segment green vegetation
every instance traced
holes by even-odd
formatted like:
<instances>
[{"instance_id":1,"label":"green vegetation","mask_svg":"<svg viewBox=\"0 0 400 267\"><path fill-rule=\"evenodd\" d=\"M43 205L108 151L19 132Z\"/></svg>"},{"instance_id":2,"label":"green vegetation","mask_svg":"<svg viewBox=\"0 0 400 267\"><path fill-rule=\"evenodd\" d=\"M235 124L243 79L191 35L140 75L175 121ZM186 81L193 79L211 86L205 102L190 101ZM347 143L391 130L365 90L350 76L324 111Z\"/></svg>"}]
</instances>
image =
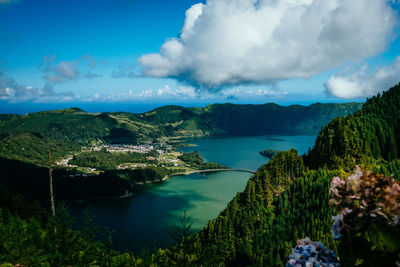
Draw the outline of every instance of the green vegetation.
<instances>
[{"instance_id":1,"label":"green vegetation","mask_svg":"<svg viewBox=\"0 0 400 267\"><path fill-rule=\"evenodd\" d=\"M336 173L328 170L306 171L302 160L295 149L287 152L282 152L256 172L254 176L250 179L244 192L239 194L230 202L225 210L220 213L219 217L209 222L208 226L193 236L190 250L192 254L190 264L197 265L201 264L214 266L220 264L224 264L232 266L244 266L249 265L272 266L284 264L296 239L305 236L321 241L333 249L335 244L330 234L332 222L332 209L326 204L321 210L321 205L328 202L330 180ZM173 262L182 253L179 247L171 247L158 253L156 258L159 264Z\"/></svg>"},{"instance_id":2,"label":"green vegetation","mask_svg":"<svg viewBox=\"0 0 400 267\"><path fill-rule=\"evenodd\" d=\"M88 200L100 198L117 198L130 196L141 184L159 182L166 176L172 174L172 171L162 167L155 167L140 168L131 170L110 170L103 172L98 175L89 175L85 177L80 176L70 177L64 177L56 180L55 187L59 199L70 200Z\"/></svg>"},{"instance_id":3,"label":"green vegetation","mask_svg":"<svg viewBox=\"0 0 400 267\"><path fill-rule=\"evenodd\" d=\"M348 104L316 104L309 106L293 106L285 107L273 104L253 105L216 104L201 108L186 108L178 106L166 106L141 114L117 112L94 114L88 113L78 108L39 112L26 115L0 115L0 156L45 166L47 161L47 153L49 148L57 161L66 155L80 151L81 147L100 143L113 144L131 144L152 142L163 137L183 137L213 135L244 135L283 134L315 134L327 123L335 117L350 114L361 108L361 104L356 103Z\"/></svg>"},{"instance_id":4,"label":"green vegetation","mask_svg":"<svg viewBox=\"0 0 400 267\"><path fill-rule=\"evenodd\" d=\"M69 162L69 164L88 167L95 168L99 170L111 170L116 169L120 164L133 162L134 163L143 163L154 164L158 162L155 160L149 160L148 157L152 157L156 156L156 152L148 153L125 152L123 153L113 153L109 152L105 149L99 151L94 151L84 152L74 155L72 159Z\"/></svg>"},{"instance_id":5,"label":"green vegetation","mask_svg":"<svg viewBox=\"0 0 400 267\"><path fill-rule=\"evenodd\" d=\"M270 158L272 158L280 152L279 150L270 149L266 149L259 152L262 156L264 156Z\"/></svg>"},{"instance_id":6,"label":"green vegetation","mask_svg":"<svg viewBox=\"0 0 400 267\"><path fill-rule=\"evenodd\" d=\"M13 133L0 135L0 156L5 158L18 160L24 162L32 163L41 166L46 166L48 161L47 156L49 149L51 150L54 158L58 159L65 155L66 151L78 151L81 147L73 143L68 143L58 142L50 139L44 138L38 134L27 132L23 133Z\"/></svg>"},{"instance_id":7,"label":"green vegetation","mask_svg":"<svg viewBox=\"0 0 400 267\"><path fill-rule=\"evenodd\" d=\"M201 154L196 151L192 152L186 153L184 153L180 156L178 158L189 165L191 167L198 170L215 169L222 169L227 168L227 167L217 163L213 162L204 162L203 158L202 158Z\"/></svg>"},{"instance_id":8,"label":"green vegetation","mask_svg":"<svg viewBox=\"0 0 400 267\"><path fill-rule=\"evenodd\" d=\"M362 110L357 112L353 115L342 118L336 118L323 129L318 136L313 150L307 155L306 159L313 168L316 168L325 165L332 168L337 168L342 167L348 170L352 169L356 163L363 166L374 166L376 160L392 161L397 159L399 155L400 135L399 111L400 105L399 85L390 90L369 99L368 99Z\"/></svg>"},{"instance_id":9,"label":"green vegetation","mask_svg":"<svg viewBox=\"0 0 400 267\"><path fill-rule=\"evenodd\" d=\"M353 171L357 164L374 171L392 174L400 180L399 147L400 84L382 94L368 100L361 110L352 115L334 120L321 130L313 149L301 157L295 149L278 153L269 163L261 167L248 182L244 192L238 193L218 217L210 221L199 233L179 235L182 239L166 249L159 249L151 258L138 259L127 253L121 253L110 250L110 239L101 244L89 235L83 233L91 232L90 228L82 232L71 231L66 219L58 221L51 219L47 222L41 217L24 217L13 211L1 212L4 218L1 222L0 249L1 261L15 264L38 265L42 263L54 265L88 265L92 264L121 266L125 265L188 266L284 266L297 239L308 236L313 240L320 241L331 250L337 251L342 245L332 239L332 216L337 214L329 203L329 190L332 178L336 176L342 177ZM227 104L210 106L203 109L170 106L147 113L135 116L140 123L162 126L159 134L172 135L194 133L198 126L203 133L258 134L269 128L272 133L294 133L320 130L318 123L336 116L342 106L344 115L358 109L356 104L344 105L329 105L317 104L309 107L293 106L286 108L271 104L260 106L238 106ZM188 163L200 165L203 159L194 153L182 156ZM375 237L379 244L388 244L382 231L375 231ZM132 184L130 173L120 172L119 180ZM398 231L389 232L391 239L400 240ZM188 230L190 223L184 218L185 225L180 230ZM271 109L269 115L259 115L266 108ZM391 253L398 256L398 247L393 246ZM357 262L363 266L368 266L368 262ZM248 118L257 118L258 124ZM122 116L119 114L110 114L106 116ZM323 112L330 107L332 112ZM310 110L320 115L311 115ZM207 125L201 129L203 123ZM9 234L14 232L23 234Z\"/></svg>"},{"instance_id":10,"label":"green vegetation","mask_svg":"<svg viewBox=\"0 0 400 267\"><path fill-rule=\"evenodd\" d=\"M99 143L99 142L125 144L123 143L135 144L139 141L148 142L162 135L153 126L142 124L139 126L125 123L121 118L115 118L104 113L98 114L90 114L76 108L62 110L49 111L34 113L22 116L17 115L9 116L2 116L7 119L0 120L0 155L5 158L14 159L36 164L42 166L46 166L47 160L47 153L50 149L56 160L60 159L70 153L79 152L81 147Z\"/></svg>"},{"instance_id":11,"label":"green vegetation","mask_svg":"<svg viewBox=\"0 0 400 267\"><path fill-rule=\"evenodd\" d=\"M255 105L215 104L207 106L203 108L185 108L178 106L165 106L143 114L138 117L141 120L146 123L162 125L164 130L167 135L180 136L225 135L248 135L283 134L315 134L327 123L336 117L351 114L361 108L362 103L332 104L321 104L319 103L308 106L293 105L287 107L269 103L271 104Z\"/></svg>"},{"instance_id":12,"label":"green vegetation","mask_svg":"<svg viewBox=\"0 0 400 267\"><path fill-rule=\"evenodd\" d=\"M346 171L352 172L356 164L361 164L369 169L394 175L395 179L400 179L399 173L400 167L399 160L394 158L398 154L399 106L400 84L381 95L368 100L361 111L344 118L338 118L324 128L319 135L314 148L307 155L299 156L295 150L279 153L270 162L259 169L249 181L244 192L237 195L221 213L219 217L209 222L208 226L192 237L190 245L186 250L190 252L186 263L196 265L217 265L240 266L252 265L263 266L284 266L297 239L307 237L321 241L330 249L337 250L337 242L333 240L331 229L332 225L332 216L337 214L329 204L329 189L332 178L337 175L343 176ZM174 246L164 250L159 250L155 257L157 263L161 265L173 263L182 256L182 247ZM400 243L399 231L378 232L381 244L385 244L389 232L390 239ZM392 254L397 255L399 247L393 247ZM341 258L347 257L343 254Z\"/></svg>"},{"instance_id":13,"label":"green vegetation","mask_svg":"<svg viewBox=\"0 0 400 267\"><path fill-rule=\"evenodd\" d=\"M111 249L112 243L107 231L103 231L99 232L97 228L90 227L91 220L89 216L87 217L82 228L77 231L71 230L73 221L69 216L67 210L62 206L57 208L56 218L50 217L46 211L42 209L38 203L30 203L20 195L15 195L0 187L0 260L1 266L67 266L72 264L75 266L136 266L144 262L142 259L135 258L131 253L123 253L117 252ZM96 236L101 236L101 240L96 240Z\"/></svg>"},{"instance_id":14,"label":"green vegetation","mask_svg":"<svg viewBox=\"0 0 400 267\"><path fill-rule=\"evenodd\" d=\"M142 183L158 182L164 177L174 172L162 167L151 167L129 170L110 170L97 174L83 174L79 173L75 170L68 170L64 168L56 168L53 173L55 190L58 200L87 200L95 198L119 197L131 194ZM31 199L36 199L44 202L48 200L48 191L49 185L47 168L34 165L15 160L0 158L0 183L10 191L15 193L19 193Z\"/></svg>"}]
</instances>

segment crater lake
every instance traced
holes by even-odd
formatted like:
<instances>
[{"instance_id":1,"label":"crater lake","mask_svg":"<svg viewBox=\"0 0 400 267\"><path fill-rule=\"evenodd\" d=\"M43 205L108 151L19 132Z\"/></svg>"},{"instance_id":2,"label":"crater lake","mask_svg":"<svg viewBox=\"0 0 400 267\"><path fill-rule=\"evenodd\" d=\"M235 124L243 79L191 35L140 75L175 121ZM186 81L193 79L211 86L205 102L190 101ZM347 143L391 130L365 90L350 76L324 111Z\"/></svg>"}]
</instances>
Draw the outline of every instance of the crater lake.
<instances>
[{"instance_id":1,"label":"crater lake","mask_svg":"<svg viewBox=\"0 0 400 267\"><path fill-rule=\"evenodd\" d=\"M216 217L226 206L229 201L239 192L243 191L249 178L253 175L247 172L229 171L198 173L175 176L160 184L145 184L132 198L116 200L100 200L70 205L69 210L76 221L75 225L80 226L85 217L84 211L88 209L94 217L92 226L114 230L112 235L114 247L121 250L128 249L139 252L143 249L152 250L159 247L164 247L171 242L168 232L173 224L177 224L179 218L185 210L187 215L191 217L193 223L192 230L196 231L207 225L208 221ZM207 138L187 139L186 142L195 146L179 148L183 152L198 151L206 160L219 163L233 169L256 170L270 159L260 155L259 151L266 149L285 150L296 148L300 155L304 153L314 144L316 136L303 135L299 136L268 136Z\"/></svg>"}]
</instances>

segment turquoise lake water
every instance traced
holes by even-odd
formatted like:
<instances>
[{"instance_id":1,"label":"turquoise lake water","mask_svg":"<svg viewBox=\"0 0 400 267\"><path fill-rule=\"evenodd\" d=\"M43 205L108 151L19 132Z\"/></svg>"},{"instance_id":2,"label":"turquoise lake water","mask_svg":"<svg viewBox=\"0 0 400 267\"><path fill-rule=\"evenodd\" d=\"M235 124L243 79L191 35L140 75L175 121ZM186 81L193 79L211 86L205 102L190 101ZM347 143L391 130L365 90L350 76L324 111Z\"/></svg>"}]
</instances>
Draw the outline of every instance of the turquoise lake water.
<instances>
[{"instance_id":1,"label":"turquoise lake water","mask_svg":"<svg viewBox=\"0 0 400 267\"><path fill-rule=\"evenodd\" d=\"M95 217L93 224L102 227L107 227L115 230L113 237L115 247L119 249L127 249L139 251L143 248L151 249L166 246L170 241L168 233L171 224L177 223L178 218L185 210L193 221L193 229L198 230L205 226L210 219L214 218L225 208L227 204L237 193L243 190L251 174L244 172L227 171L202 174L195 174L184 176L175 176L161 184L145 185L132 199L95 201L84 204L74 204L70 206L71 214L75 216L79 222L85 209L89 208ZM196 139L187 140L188 143L196 144L196 147L181 148L181 152L196 151L200 152L207 161L213 161L235 169L255 170L269 161L257 152L265 149L286 150L295 147L301 154L314 144L316 136L259 136L257 137L240 137Z\"/></svg>"}]
</instances>

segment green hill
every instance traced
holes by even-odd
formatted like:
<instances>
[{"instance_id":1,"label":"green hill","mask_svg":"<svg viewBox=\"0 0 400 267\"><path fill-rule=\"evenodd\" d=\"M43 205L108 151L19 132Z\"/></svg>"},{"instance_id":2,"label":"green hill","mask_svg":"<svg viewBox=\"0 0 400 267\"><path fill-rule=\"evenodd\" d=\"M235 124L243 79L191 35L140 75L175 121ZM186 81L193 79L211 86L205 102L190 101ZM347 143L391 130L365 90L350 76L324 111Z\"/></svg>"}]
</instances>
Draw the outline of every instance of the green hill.
<instances>
[{"instance_id":1,"label":"green hill","mask_svg":"<svg viewBox=\"0 0 400 267\"><path fill-rule=\"evenodd\" d=\"M56 159L71 152L79 150L81 146L86 146L97 142L110 143L122 143L133 144L145 142L152 142L163 136L181 137L215 135L253 135L276 134L316 134L324 124L336 117L350 114L361 108L361 103L350 103L346 104L315 104L308 106L291 106L285 107L274 104L254 105L215 104L202 108L186 108L178 106L166 106L141 114L121 112L113 112L94 114L86 112L78 108L39 112L25 115L0 115L0 156L43 165L47 162L47 151L51 149Z\"/></svg>"},{"instance_id":2,"label":"green hill","mask_svg":"<svg viewBox=\"0 0 400 267\"><path fill-rule=\"evenodd\" d=\"M249 181L244 192L238 193L223 211L200 232L165 250L159 250L154 259L160 265L175 265L184 264L215 266L223 265L230 266L284 266L297 239L306 237L323 242L330 249L337 250L338 243L332 239L332 215L335 215L332 207L328 205L330 184L333 176L345 174L343 170L352 172L357 164L375 172L393 176L400 180L400 162L398 158L398 147L400 113L399 112L400 84L381 94L369 99L360 111L346 117L335 119L321 130L314 147L307 155L298 156L295 149L277 154L270 162L259 169ZM372 260L379 256L381 264L385 262L386 266L394 266L394 259L399 251L400 235L398 231L389 238L397 243L391 249L383 246L368 248L369 244L364 243L354 244L359 250L361 254L349 256ZM356 247L340 250L344 253L357 250ZM377 266L366 261L363 266ZM383 254L378 254L378 249L384 249ZM380 242L387 238L382 236Z\"/></svg>"},{"instance_id":3,"label":"green hill","mask_svg":"<svg viewBox=\"0 0 400 267\"><path fill-rule=\"evenodd\" d=\"M47 152L51 150L56 159L73 151L79 150L81 146L86 146L100 141L107 143L124 143L135 144L139 141L148 141L161 136L160 132L151 125L140 124L138 127L132 120L124 121L125 116L117 117L103 113L97 114L91 114L76 108L61 110L34 113L22 116L2 116L7 119L0 121L1 125L0 130L0 156L7 158L16 159L41 165L45 165L47 161Z\"/></svg>"},{"instance_id":4,"label":"green hill","mask_svg":"<svg viewBox=\"0 0 400 267\"><path fill-rule=\"evenodd\" d=\"M361 108L362 103L328 104L323 104L319 103L308 106L293 105L291 106L282 106L271 104L255 105L214 104L201 108L185 108L177 106L165 106L143 114L141 118L148 123L163 125L171 134L179 135L185 132L198 131L206 135L254 135L277 134L285 135L306 134L316 134L326 124L336 117L349 115Z\"/></svg>"},{"instance_id":5,"label":"green hill","mask_svg":"<svg viewBox=\"0 0 400 267\"><path fill-rule=\"evenodd\" d=\"M30 253L25 253L13 236L4 234L1 240L6 250L0 254L3 262L34 264L46 261L52 265L63 264L82 264L109 263L116 266L132 265L181 266L284 266L297 239L307 237L321 241L330 249L338 250L338 243L333 240L331 231L333 208L328 205L330 184L332 177L352 172L357 164L380 173L391 174L399 180L399 111L400 84L381 95L368 100L361 110L352 115L335 119L320 131L314 148L305 155L299 156L295 149L278 153L270 162L259 169L249 181L244 191L237 194L224 210L201 231L165 249L160 249L151 257L139 259L130 254L106 250L108 240L99 244L90 239L85 239L83 234L70 232L68 225L62 228L66 235L51 236L53 232L52 224L48 224L43 228L38 227L37 219L30 219L21 222L13 213L16 208L7 208L7 221L0 224L2 233L6 233L13 229L23 232L28 239L25 244ZM102 114L100 119L116 127L120 127L132 132L136 128L156 129L160 135L175 135L191 133L204 123L208 125L207 130L202 130L202 134L243 134L247 126L249 133L284 133L289 127L279 125L274 117L280 115L282 120L288 123L295 133L310 133L316 130L317 124L336 114L351 113L357 109L357 104L335 105L318 104L307 107L298 106L284 107L268 104L263 107L255 106L223 104L190 109L174 106L169 106L143 114L115 113ZM51 138L31 130L27 138ZM7 119L6 125L19 122L19 118ZM94 116L96 122L99 115L82 113L78 116ZM233 128L235 116L241 116L236 120L239 131ZM269 115L261 114L259 110L269 110ZM392 253L381 260L392 259ZM290 114L297 114L291 122ZM257 127L248 122L252 118ZM367 253L373 256L376 249ZM22 229L36 229L29 232ZM14 130L14 134L23 134ZM324 114L313 114L318 111ZM266 125L270 125L271 129L267 129ZM99 136L103 138L109 134Z\"/></svg>"}]
</instances>

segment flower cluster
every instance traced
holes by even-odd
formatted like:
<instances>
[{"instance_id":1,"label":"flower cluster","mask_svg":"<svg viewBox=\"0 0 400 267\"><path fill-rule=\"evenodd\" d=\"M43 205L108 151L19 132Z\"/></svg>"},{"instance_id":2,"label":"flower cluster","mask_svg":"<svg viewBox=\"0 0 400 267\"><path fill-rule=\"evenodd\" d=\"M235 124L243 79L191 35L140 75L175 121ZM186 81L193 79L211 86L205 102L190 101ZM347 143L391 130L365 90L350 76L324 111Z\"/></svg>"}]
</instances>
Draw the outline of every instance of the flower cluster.
<instances>
[{"instance_id":1,"label":"flower cluster","mask_svg":"<svg viewBox=\"0 0 400 267\"><path fill-rule=\"evenodd\" d=\"M382 175L374 174L367 171L363 171L357 167L356 173L345 179L341 179L338 177L334 177L331 183L330 192L331 197L329 203L337 207L342 213L333 217L334 222L333 231L335 236L340 237L340 230L343 225L343 216L352 213L359 219L369 217L370 221L381 219L386 220L389 224L398 223L400 216L400 184L391 177Z\"/></svg>"},{"instance_id":2,"label":"flower cluster","mask_svg":"<svg viewBox=\"0 0 400 267\"><path fill-rule=\"evenodd\" d=\"M320 267L331 267L340 266L336 254L332 251L328 250L321 242L314 242L308 238L302 239L297 241L297 245L293 250L292 248L292 253L289 257L289 261L287 262L286 267L300 267L304 266L309 267L313 266Z\"/></svg>"}]
</instances>

